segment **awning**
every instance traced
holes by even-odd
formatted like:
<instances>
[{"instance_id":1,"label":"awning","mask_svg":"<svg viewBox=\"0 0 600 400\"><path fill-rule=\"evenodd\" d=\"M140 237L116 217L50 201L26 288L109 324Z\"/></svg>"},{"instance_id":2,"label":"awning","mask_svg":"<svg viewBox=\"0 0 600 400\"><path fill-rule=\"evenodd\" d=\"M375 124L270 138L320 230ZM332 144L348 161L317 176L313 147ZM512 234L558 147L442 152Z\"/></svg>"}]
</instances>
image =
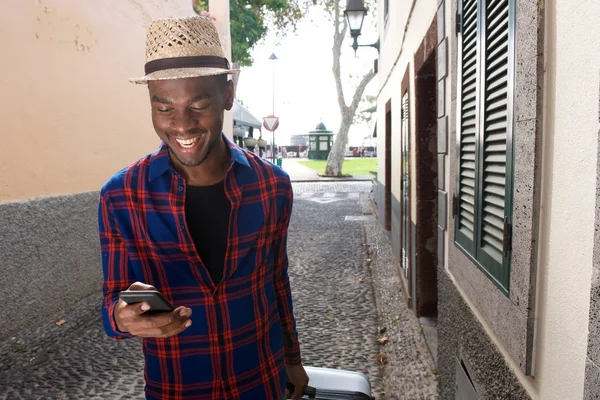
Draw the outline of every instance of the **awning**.
<instances>
[{"instance_id":1,"label":"awning","mask_svg":"<svg viewBox=\"0 0 600 400\"><path fill-rule=\"evenodd\" d=\"M263 123L258 119L245 107L236 99L234 102L232 109L232 116L234 123L234 125L244 127L252 127L256 129L261 129Z\"/></svg>"}]
</instances>

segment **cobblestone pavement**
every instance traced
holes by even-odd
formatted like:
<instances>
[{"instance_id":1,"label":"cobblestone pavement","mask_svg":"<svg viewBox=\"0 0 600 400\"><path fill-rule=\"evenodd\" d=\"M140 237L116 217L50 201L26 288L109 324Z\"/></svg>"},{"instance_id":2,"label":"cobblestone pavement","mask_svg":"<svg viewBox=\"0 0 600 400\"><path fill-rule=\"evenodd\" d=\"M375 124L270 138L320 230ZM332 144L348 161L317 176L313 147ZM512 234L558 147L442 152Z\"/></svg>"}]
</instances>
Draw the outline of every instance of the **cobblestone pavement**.
<instances>
[{"instance_id":1,"label":"cobblestone pavement","mask_svg":"<svg viewBox=\"0 0 600 400\"><path fill-rule=\"evenodd\" d=\"M359 200L360 192L370 191L371 183L358 183L309 183L295 185L295 213L290 227L288 250L290 262L290 277L293 290L295 311L305 365L345 369L363 372L370 378L375 394L381 394L381 371L377 358L379 347L377 340L377 311L366 257L364 221L346 221L346 216L360 216Z\"/></svg>"},{"instance_id":2,"label":"cobblestone pavement","mask_svg":"<svg viewBox=\"0 0 600 400\"><path fill-rule=\"evenodd\" d=\"M375 219L370 219L365 225L369 247L373 252L372 256L371 275L373 280L379 318L380 327L385 330L381 337L388 337L389 341L381 351L388 361L385 367L383 383L386 399L428 400L437 399L437 381L436 368L430 352L420 331L421 327L416 317L406 305L406 298L401 290L399 272L400 265L393 254L391 246L380 225ZM362 195L360 199L360 204L362 212L368 212L373 210L368 196Z\"/></svg>"},{"instance_id":3,"label":"cobblestone pavement","mask_svg":"<svg viewBox=\"0 0 600 400\"><path fill-rule=\"evenodd\" d=\"M309 182L294 184L295 204L289 234L290 275L305 365L347 369L363 372L369 376L376 399L434 399L435 377L431 372L433 364L421 337L417 321L406 308L393 276L389 250L372 216L368 203L371 182L347 182L341 183ZM0 399L143 399L143 365L140 340L111 341L102 332L99 312L100 294L95 294L78 303L70 310L48 319L47 323L0 343ZM377 343L379 326L386 326L391 340L385 345ZM388 357L388 363L382 368L378 356L380 352ZM368 256L368 240L375 253ZM377 312L377 304L384 308L380 318ZM64 319L64 325L55 324L58 319Z\"/></svg>"}]
</instances>

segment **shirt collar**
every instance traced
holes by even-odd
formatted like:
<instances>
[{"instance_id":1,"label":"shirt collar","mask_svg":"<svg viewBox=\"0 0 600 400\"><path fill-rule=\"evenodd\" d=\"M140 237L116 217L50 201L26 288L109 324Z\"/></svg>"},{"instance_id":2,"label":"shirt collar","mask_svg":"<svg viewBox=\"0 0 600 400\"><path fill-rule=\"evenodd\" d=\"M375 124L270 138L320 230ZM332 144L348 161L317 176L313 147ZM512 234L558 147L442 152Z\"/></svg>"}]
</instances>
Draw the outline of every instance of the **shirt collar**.
<instances>
[{"instance_id":1,"label":"shirt collar","mask_svg":"<svg viewBox=\"0 0 600 400\"><path fill-rule=\"evenodd\" d=\"M160 147L150 155L149 164L149 181L152 181L166 172L171 168L171 164L168 153L167 146L162 141ZM231 165L235 163L251 168L250 164L243 150L238 146L229 140L223 132L222 136L229 149L231 156Z\"/></svg>"}]
</instances>

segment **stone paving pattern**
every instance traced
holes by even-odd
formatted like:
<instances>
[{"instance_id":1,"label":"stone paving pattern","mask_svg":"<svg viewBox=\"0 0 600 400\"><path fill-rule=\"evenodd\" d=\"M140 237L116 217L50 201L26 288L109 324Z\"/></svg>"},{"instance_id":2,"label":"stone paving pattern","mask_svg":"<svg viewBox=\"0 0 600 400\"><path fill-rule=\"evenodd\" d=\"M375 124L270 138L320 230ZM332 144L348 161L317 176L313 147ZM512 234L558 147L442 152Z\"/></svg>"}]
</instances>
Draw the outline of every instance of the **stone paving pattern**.
<instances>
[{"instance_id":1,"label":"stone paving pattern","mask_svg":"<svg viewBox=\"0 0 600 400\"><path fill-rule=\"evenodd\" d=\"M346 221L345 217L371 214L368 193L372 187L370 182L304 182L294 184L296 198L289 234L288 251L290 259L290 275L301 343L305 365L345 369L363 372L370 378L374 396L378 399L435 399L435 378L432 361L421 336L417 320L406 307L397 279L396 268L389 245L372 215L366 221ZM99 310L100 294L93 294L64 313L48 319L47 323L0 343L0 399L143 399L143 364L140 339L116 341L107 338L102 330ZM384 325L391 340L383 346L377 342L379 329ZM387 355L388 361L384 366L379 361L379 353ZM54 323L59 319L65 319L61 327ZM369 247L375 251L371 256L367 254ZM377 306L382 313L378 317Z\"/></svg>"},{"instance_id":2,"label":"stone paving pattern","mask_svg":"<svg viewBox=\"0 0 600 400\"><path fill-rule=\"evenodd\" d=\"M388 337L389 341L382 350L388 361L385 367L384 379L385 399L425 400L437 399L437 372L433 359L421 332L419 322L412 311L408 308L406 298L402 292L399 273L401 267L392 252L391 245L377 221L373 219L365 223L369 247L373 251L371 269L379 318L380 327L385 331L379 337ZM368 196L362 195L360 201L361 209L365 212L372 210L372 204Z\"/></svg>"},{"instance_id":3,"label":"stone paving pattern","mask_svg":"<svg viewBox=\"0 0 600 400\"><path fill-rule=\"evenodd\" d=\"M340 187L334 192L331 185L321 183L296 187L294 208L297 212L290 226L288 252L290 263L290 277L293 289L295 311L305 365L353 370L365 373L370 378L374 393L381 393L381 371L377 359L379 348L377 341L377 313L366 256L364 223L359 221L345 221L345 216L360 215L357 199L352 194L352 187L362 186L337 183ZM342 193L347 188L351 193ZM371 185L361 185L366 189Z\"/></svg>"}]
</instances>

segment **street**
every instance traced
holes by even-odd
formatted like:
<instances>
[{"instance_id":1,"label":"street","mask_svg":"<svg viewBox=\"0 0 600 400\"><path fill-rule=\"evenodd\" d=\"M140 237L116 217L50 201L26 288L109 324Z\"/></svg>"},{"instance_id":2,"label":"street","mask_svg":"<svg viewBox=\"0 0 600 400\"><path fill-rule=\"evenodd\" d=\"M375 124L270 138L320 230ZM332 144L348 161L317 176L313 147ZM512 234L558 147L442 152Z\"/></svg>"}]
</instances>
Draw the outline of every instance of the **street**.
<instances>
[{"instance_id":1,"label":"street","mask_svg":"<svg viewBox=\"0 0 600 400\"><path fill-rule=\"evenodd\" d=\"M395 264L371 212L369 198L371 182L294 182L295 201L288 239L289 269L298 328L305 365L353 370L365 373L371 380L373 395L378 399L436 399L435 373L432 359L419 332L419 323L407 308L401 292L394 286ZM0 344L0 398L14 399L143 399L143 367L141 341L137 339L114 341L107 338L102 330L99 309L101 294L97 293L81 301L71 309L48 320L45 324ZM390 339L386 344L379 343L380 330Z\"/></svg>"}]
</instances>

